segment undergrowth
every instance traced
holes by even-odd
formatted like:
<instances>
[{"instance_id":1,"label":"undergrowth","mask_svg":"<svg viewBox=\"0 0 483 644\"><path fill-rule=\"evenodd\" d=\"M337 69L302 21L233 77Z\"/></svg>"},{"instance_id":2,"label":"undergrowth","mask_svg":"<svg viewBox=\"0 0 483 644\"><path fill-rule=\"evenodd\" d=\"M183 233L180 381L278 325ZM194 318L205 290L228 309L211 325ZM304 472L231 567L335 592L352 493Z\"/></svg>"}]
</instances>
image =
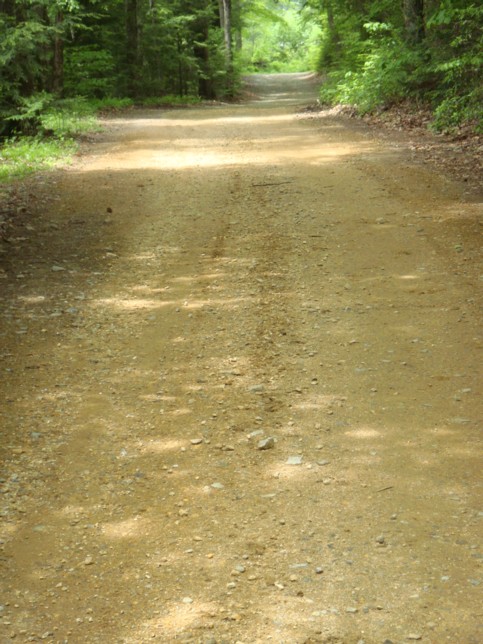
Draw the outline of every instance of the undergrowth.
<instances>
[{"instance_id":1,"label":"undergrowth","mask_svg":"<svg viewBox=\"0 0 483 644\"><path fill-rule=\"evenodd\" d=\"M64 140L54 139L41 139L30 137L10 140L0 148L0 182L5 182L14 179L23 177L31 173L55 167L59 162L67 162L75 152L77 148L75 141L71 139Z\"/></svg>"},{"instance_id":2,"label":"undergrowth","mask_svg":"<svg viewBox=\"0 0 483 644\"><path fill-rule=\"evenodd\" d=\"M95 100L88 100L82 97L58 100L53 95L43 92L20 101L17 111L8 115L3 121L4 135L3 141L0 145L0 183L25 176L31 173L54 167L60 163L67 163L78 148L78 139L84 135L101 130L98 115L103 113L129 109L135 106L135 102L128 98L106 98ZM140 100L137 104L144 107L152 107L194 105L200 102L199 97L181 97L170 95Z\"/></svg>"}]
</instances>

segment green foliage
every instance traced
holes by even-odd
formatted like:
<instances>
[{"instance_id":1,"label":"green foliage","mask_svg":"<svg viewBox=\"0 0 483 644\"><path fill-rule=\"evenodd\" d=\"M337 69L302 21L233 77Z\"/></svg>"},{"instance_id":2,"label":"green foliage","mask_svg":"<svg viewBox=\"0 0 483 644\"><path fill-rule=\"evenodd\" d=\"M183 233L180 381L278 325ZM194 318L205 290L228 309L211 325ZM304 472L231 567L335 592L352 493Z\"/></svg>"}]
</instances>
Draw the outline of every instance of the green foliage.
<instances>
[{"instance_id":1,"label":"green foliage","mask_svg":"<svg viewBox=\"0 0 483 644\"><path fill-rule=\"evenodd\" d=\"M197 105L201 103L201 99L197 96L180 96L171 94L159 97L151 97L143 99L140 104L146 107L155 107L178 106L180 107L187 106Z\"/></svg>"},{"instance_id":2,"label":"green foliage","mask_svg":"<svg viewBox=\"0 0 483 644\"><path fill-rule=\"evenodd\" d=\"M42 134L49 134L60 139L74 138L86 133L95 131L100 129L96 115L96 106L82 97L59 100L52 104L52 106L41 114L40 121Z\"/></svg>"},{"instance_id":3,"label":"green foliage","mask_svg":"<svg viewBox=\"0 0 483 644\"><path fill-rule=\"evenodd\" d=\"M64 141L53 139L40 140L29 137L22 138L5 143L0 149L0 181L4 182L23 177L30 173L54 167L60 162L66 162L76 150L76 145L72 140Z\"/></svg>"},{"instance_id":4,"label":"green foliage","mask_svg":"<svg viewBox=\"0 0 483 644\"><path fill-rule=\"evenodd\" d=\"M482 122L483 91L480 87L475 89L460 96L455 95L444 98L435 109L435 117L432 125L434 129L448 132L456 129L464 123L473 123L476 131L480 133L483 131Z\"/></svg>"},{"instance_id":5,"label":"green foliage","mask_svg":"<svg viewBox=\"0 0 483 644\"><path fill-rule=\"evenodd\" d=\"M118 111L125 110L133 107L135 104L134 100L130 98L119 98L107 97L100 99L89 99L89 103L98 113Z\"/></svg>"},{"instance_id":6,"label":"green foliage","mask_svg":"<svg viewBox=\"0 0 483 644\"><path fill-rule=\"evenodd\" d=\"M96 98L102 98L112 95L115 90L115 63L112 53L95 45L89 45L82 47L75 47L67 48L65 52L64 67L65 80L64 85L64 91L66 95L71 96L81 95Z\"/></svg>"},{"instance_id":7,"label":"green foliage","mask_svg":"<svg viewBox=\"0 0 483 644\"><path fill-rule=\"evenodd\" d=\"M305 71L315 69L319 48L320 27L311 19L310 13L301 13L299 2L292 1L284 5L275 4L270 12L266 7L255 6L252 11L245 19L245 26L243 30L243 39L244 45L240 61L245 71L254 72L258 71L271 72L288 72Z\"/></svg>"},{"instance_id":8,"label":"green foliage","mask_svg":"<svg viewBox=\"0 0 483 644\"><path fill-rule=\"evenodd\" d=\"M417 52L410 50L401 38L393 32L391 26L385 23L366 23L364 26L369 35L364 44L363 50L356 56L352 68L346 71L342 70L336 70L329 74L329 83L322 89L321 96L322 100L356 106L361 113L367 112L401 100L409 93L409 81L413 72L421 62L420 57Z\"/></svg>"},{"instance_id":9,"label":"green foliage","mask_svg":"<svg viewBox=\"0 0 483 644\"><path fill-rule=\"evenodd\" d=\"M14 131L18 134L33 135L37 133L42 128L41 119L44 112L51 107L54 99L53 95L46 92L40 92L26 97L19 97L17 111L6 117L6 120L12 123Z\"/></svg>"},{"instance_id":10,"label":"green foliage","mask_svg":"<svg viewBox=\"0 0 483 644\"><path fill-rule=\"evenodd\" d=\"M224 96L236 80L236 71L226 54L217 0L161 0L155 3L150 0L82 0L9 0L0 4L0 124L0 136L8 136L31 120L31 130L35 132L37 112L28 115L24 99L37 98L43 92L70 97L81 95L96 99L127 97L138 99L167 95L192 96L205 93L206 97Z\"/></svg>"},{"instance_id":11,"label":"green foliage","mask_svg":"<svg viewBox=\"0 0 483 644\"><path fill-rule=\"evenodd\" d=\"M469 5L463 0L435 0L426 6L427 19L415 38L415 26L422 15L403 14L402 7L411 12L416 11L419 5L411 3L392 3L388 0L378 0L356 3L349 0L309 0L321 10L323 34L319 60L319 70L327 73L327 81L320 95L325 102L349 104L364 112L390 105L406 98L433 104L435 117L434 126L438 129L451 129L469 120L481 129L482 92L481 79L483 40L481 25L483 21L483 6Z\"/></svg>"},{"instance_id":12,"label":"green foliage","mask_svg":"<svg viewBox=\"0 0 483 644\"><path fill-rule=\"evenodd\" d=\"M9 116L7 120L14 124L16 133L28 136L39 135L55 136L60 139L71 138L98 128L97 121L95 114L96 107L85 99L80 97L70 99L56 100L54 95L44 92L40 92L29 97L20 98L18 112Z\"/></svg>"},{"instance_id":13,"label":"green foliage","mask_svg":"<svg viewBox=\"0 0 483 644\"><path fill-rule=\"evenodd\" d=\"M483 87L481 81L481 71L483 67L483 32L480 27L483 22L483 6L473 6L461 8L453 8L447 3L444 8L431 19L430 26L436 31L438 42L443 38L449 41L449 48L439 48L435 54L433 68L439 82L432 95L435 111L434 128L441 130L451 130L465 122L474 122L477 130L481 131L482 123Z\"/></svg>"}]
</instances>

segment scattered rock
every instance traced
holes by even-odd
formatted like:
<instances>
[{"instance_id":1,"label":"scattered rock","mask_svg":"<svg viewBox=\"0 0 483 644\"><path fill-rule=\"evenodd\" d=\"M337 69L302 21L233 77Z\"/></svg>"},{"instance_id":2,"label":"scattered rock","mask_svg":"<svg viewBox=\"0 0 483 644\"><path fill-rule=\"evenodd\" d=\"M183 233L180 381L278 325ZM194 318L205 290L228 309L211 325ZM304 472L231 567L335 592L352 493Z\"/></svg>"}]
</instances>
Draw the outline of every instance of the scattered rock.
<instances>
[{"instance_id":1,"label":"scattered rock","mask_svg":"<svg viewBox=\"0 0 483 644\"><path fill-rule=\"evenodd\" d=\"M275 439L272 437L268 437L260 440L257 445L257 449L260 450L265 450L272 449L275 445Z\"/></svg>"}]
</instances>

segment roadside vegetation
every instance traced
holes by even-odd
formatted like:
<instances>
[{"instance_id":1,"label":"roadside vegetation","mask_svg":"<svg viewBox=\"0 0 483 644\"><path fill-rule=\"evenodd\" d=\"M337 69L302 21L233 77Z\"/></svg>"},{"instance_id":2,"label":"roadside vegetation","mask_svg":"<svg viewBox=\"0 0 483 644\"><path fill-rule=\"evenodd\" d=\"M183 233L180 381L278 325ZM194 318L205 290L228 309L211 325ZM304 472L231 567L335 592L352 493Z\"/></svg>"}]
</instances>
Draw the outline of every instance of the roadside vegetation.
<instances>
[{"instance_id":1,"label":"roadside vegetation","mask_svg":"<svg viewBox=\"0 0 483 644\"><path fill-rule=\"evenodd\" d=\"M375 2L358 2L323 0L322 39L318 67L327 74L321 97L326 103L352 105L361 113L384 110L403 101L408 101L416 106L423 105L433 112L431 127L439 131L450 131L464 124L469 124L480 133L483 99L482 71L483 67L483 5L462 0L409 0L399 3L382 0Z\"/></svg>"},{"instance_id":2,"label":"roadside vegetation","mask_svg":"<svg viewBox=\"0 0 483 644\"><path fill-rule=\"evenodd\" d=\"M66 159L73 152L80 137L99 128L98 113L135 107L189 106L203 101L231 100L239 94L241 75L258 72L291 72L312 70L319 72L324 80L320 98L323 103L349 105L362 114L381 112L403 102L432 111L431 127L439 131L453 131L463 125L481 133L483 38L483 5L465 0L315 0L198 0L189 3L182 0L151 2L147 0L70 0L0 0L0 180L10 179Z\"/></svg>"}]
</instances>

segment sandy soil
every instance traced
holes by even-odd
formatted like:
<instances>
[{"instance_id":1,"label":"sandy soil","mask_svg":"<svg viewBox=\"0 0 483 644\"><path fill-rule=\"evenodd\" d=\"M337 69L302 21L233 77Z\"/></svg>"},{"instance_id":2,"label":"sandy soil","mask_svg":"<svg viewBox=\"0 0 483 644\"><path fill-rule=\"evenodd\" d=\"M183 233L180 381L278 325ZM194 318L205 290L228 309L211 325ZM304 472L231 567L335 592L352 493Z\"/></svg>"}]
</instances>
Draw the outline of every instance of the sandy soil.
<instances>
[{"instance_id":1,"label":"sandy soil","mask_svg":"<svg viewBox=\"0 0 483 644\"><path fill-rule=\"evenodd\" d=\"M29 210L20 212L17 233L2 248L1 296L2 450L3 457L1 642L140 643L144 642L393 644L408 642L467 644L481 642L481 452L479 448L481 337L478 302L482 272L478 254L481 207L458 183L413 162L399 145L377 140L339 117L312 118L299 112L316 93L310 76L259 77L250 90L259 97L240 105L161 112L147 111L110 119L106 131L71 168L29 182Z\"/></svg>"}]
</instances>

